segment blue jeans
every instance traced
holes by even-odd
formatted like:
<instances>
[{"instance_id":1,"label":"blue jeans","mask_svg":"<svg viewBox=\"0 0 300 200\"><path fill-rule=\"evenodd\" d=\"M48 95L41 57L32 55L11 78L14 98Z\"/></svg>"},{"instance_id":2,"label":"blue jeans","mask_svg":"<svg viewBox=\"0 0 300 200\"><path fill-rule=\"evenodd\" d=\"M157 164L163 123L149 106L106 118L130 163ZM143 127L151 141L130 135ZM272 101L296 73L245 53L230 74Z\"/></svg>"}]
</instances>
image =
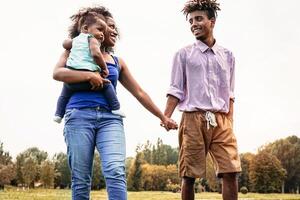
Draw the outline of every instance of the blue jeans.
<instances>
[{"instance_id":1,"label":"blue jeans","mask_svg":"<svg viewBox=\"0 0 300 200\"><path fill-rule=\"evenodd\" d=\"M106 180L106 184L109 200L127 200L127 193L125 167L126 152L125 141L125 137L122 118L109 112L97 108L93 109L77 109L67 110L65 117L64 135L67 148L68 160L71 171L72 181L72 200L88 200L90 195L92 172L93 161L95 146L100 154L102 165L102 171Z\"/></svg>"}]
</instances>

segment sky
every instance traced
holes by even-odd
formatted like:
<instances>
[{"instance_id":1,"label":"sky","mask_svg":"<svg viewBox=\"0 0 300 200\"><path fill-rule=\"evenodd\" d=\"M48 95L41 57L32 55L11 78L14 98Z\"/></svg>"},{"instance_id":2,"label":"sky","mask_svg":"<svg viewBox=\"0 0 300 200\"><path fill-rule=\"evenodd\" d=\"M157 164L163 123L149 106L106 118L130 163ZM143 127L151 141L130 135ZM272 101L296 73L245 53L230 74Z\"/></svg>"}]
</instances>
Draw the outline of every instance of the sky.
<instances>
[{"instance_id":1,"label":"sky","mask_svg":"<svg viewBox=\"0 0 300 200\"><path fill-rule=\"evenodd\" d=\"M4 143L4 147L14 158L20 153L30 147L37 147L52 156L58 152L66 152L63 134L63 124L57 124L52 121L56 103L63 83L52 80L53 69L60 55L63 51L62 42L68 35L69 17L82 7L100 4L108 7L113 14L121 34L120 39L117 43L115 54L125 60L132 74L145 91L149 94L158 107L163 111L166 101L166 92L169 86L172 60L174 53L183 47L196 41L181 10L186 0L154 0L150 1L138 0L123 1L115 0L90 1L86 0L35 0L21 1L0 1L0 22L1 26L0 49L1 70L0 77L0 141ZM218 44L227 48L234 53L236 60L236 80L234 112L234 131L237 138L240 153L257 151L260 146L278 139L294 135L300 136L300 81L299 77L300 71L299 61L300 51L300 12L298 12L300 1L296 0L243 0L239 1L219 0L222 9L219 13L214 31L214 35ZM127 156L135 156L135 147L148 141L155 143L158 137L166 144L177 147L178 143L177 131L167 132L159 126L160 120L151 114L125 89L119 84L117 90L122 110L128 115L124 120ZM176 110L172 118L179 123L181 113Z\"/></svg>"}]
</instances>

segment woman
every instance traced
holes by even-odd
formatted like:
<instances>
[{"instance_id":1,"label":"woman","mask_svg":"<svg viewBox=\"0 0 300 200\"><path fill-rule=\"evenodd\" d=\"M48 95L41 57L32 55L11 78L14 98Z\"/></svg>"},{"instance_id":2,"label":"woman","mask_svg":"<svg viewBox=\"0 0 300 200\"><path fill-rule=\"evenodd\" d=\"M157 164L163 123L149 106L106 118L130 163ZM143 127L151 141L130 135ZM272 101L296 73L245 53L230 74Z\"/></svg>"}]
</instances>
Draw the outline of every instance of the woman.
<instances>
[{"instance_id":1,"label":"woman","mask_svg":"<svg viewBox=\"0 0 300 200\"><path fill-rule=\"evenodd\" d=\"M72 199L89 199L91 181L92 165L95 147L100 153L102 165L102 169L106 182L108 195L110 200L122 200L127 199L127 195L125 171L125 138L122 117L114 115L108 110L107 102L103 96L99 91L87 91L85 92L77 92L73 94L67 106L67 111L65 117L65 123L64 134L67 147L67 152L72 175ZM142 89L131 74L125 62L121 58L113 57L108 50L114 47L118 34L115 23L111 14L105 7L87 8L88 10L96 12L105 16L108 28L105 34L105 40L103 43L101 51L108 66L109 74L108 79L115 87L117 80L147 109L161 120L163 126L168 130L177 128L177 124L172 120L164 116L163 114L152 101L148 94ZM61 56L54 70L53 77L56 80L68 83L89 82L94 90L102 87L107 80L101 78L100 74L91 72L70 70L64 67L68 56L69 52L65 51ZM74 36L78 33L74 30Z\"/></svg>"}]
</instances>

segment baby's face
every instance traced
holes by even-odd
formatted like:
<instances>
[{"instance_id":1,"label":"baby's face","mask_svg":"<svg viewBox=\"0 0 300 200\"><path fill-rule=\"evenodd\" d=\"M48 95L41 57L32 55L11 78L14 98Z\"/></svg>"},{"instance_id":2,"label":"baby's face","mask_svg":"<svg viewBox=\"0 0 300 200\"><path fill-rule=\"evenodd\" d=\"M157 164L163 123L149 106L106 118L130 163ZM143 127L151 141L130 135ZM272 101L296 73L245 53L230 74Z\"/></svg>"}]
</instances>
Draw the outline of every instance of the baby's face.
<instances>
[{"instance_id":1,"label":"baby's face","mask_svg":"<svg viewBox=\"0 0 300 200\"><path fill-rule=\"evenodd\" d=\"M104 40L104 36L107 29L107 27L106 23L102 20L98 18L96 22L97 23L95 23L88 27L88 33L92 34L98 41L102 43Z\"/></svg>"}]
</instances>

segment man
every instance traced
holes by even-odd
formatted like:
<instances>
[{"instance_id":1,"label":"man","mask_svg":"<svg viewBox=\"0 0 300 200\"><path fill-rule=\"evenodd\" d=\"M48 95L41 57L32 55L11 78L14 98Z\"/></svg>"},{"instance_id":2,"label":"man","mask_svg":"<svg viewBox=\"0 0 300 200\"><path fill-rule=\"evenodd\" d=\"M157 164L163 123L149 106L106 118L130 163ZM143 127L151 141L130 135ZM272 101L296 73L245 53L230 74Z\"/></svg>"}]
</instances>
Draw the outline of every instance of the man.
<instances>
[{"instance_id":1,"label":"man","mask_svg":"<svg viewBox=\"0 0 300 200\"><path fill-rule=\"evenodd\" d=\"M170 117L177 106L183 112L181 122L179 129L179 144L180 148L179 159L179 172L182 179L182 193L181 195L183 200L194 200L194 184L195 178L205 177L205 164L207 153L210 153L215 166L217 176L222 179L222 194L224 200L236 200L238 191L237 180L236 174L241 171L239 155L238 154L237 145L232 126L233 120L234 86L234 73L235 61L232 53L226 49L218 45L213 35L213 29L215 25L217 12L220 8L216 0L191 0L186 3L183 11L190 25L191 31L196 38L196 42L179 50L174 56L170 88L167 94L168 97L165 112L166 117Z\"/></svg>"}]
</instances>

